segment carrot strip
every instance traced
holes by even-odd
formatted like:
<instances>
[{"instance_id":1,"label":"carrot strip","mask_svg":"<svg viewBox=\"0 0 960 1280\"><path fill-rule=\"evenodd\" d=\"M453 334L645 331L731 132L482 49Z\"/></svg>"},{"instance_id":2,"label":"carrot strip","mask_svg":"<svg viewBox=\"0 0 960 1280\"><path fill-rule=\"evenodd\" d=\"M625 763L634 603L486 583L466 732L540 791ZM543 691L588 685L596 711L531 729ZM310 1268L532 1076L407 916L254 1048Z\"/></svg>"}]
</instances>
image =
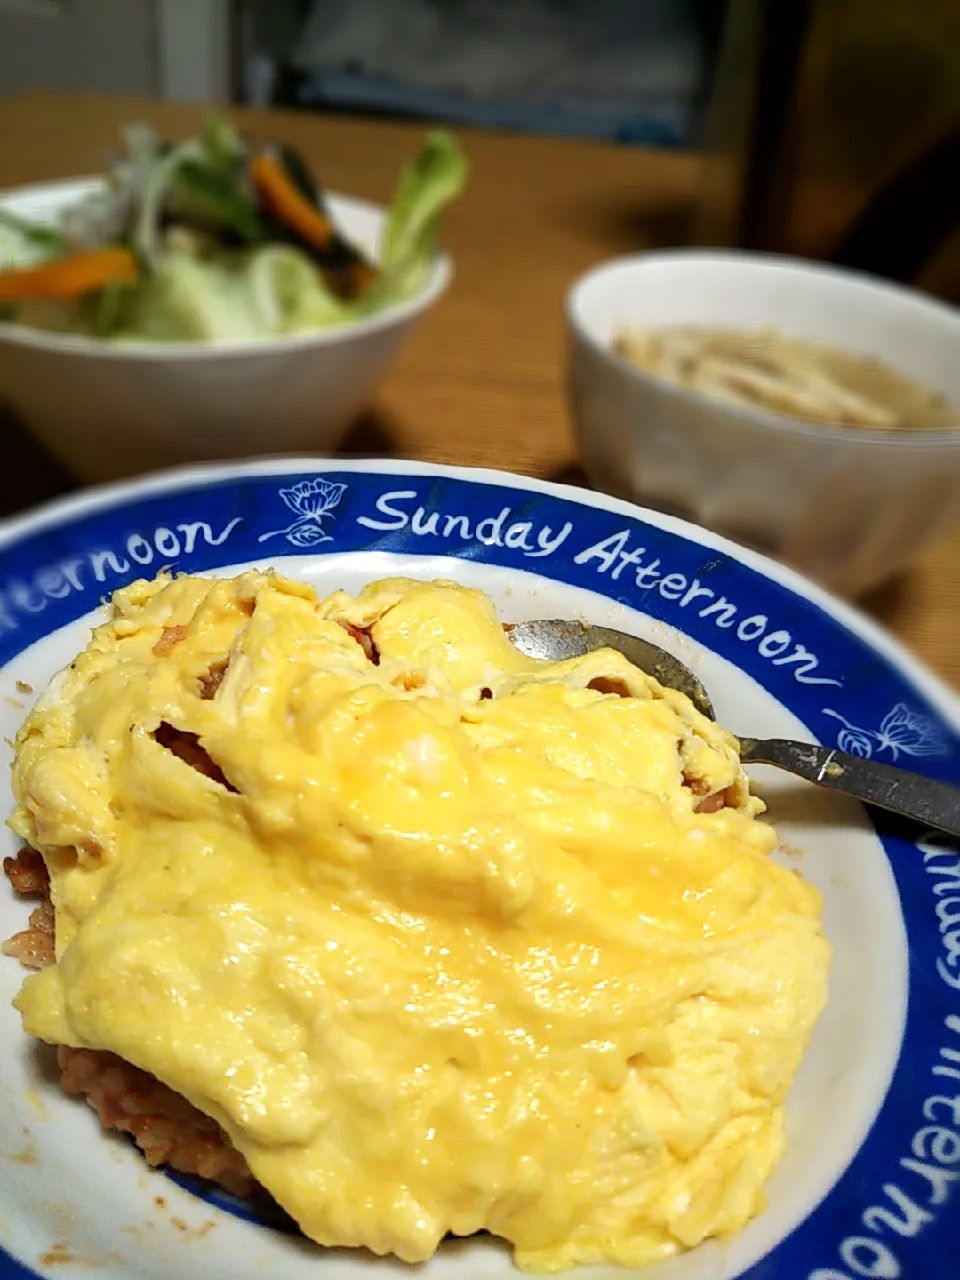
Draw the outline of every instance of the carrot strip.
<instances>
[{"instance_id":1,"label":"carrot strip","mask_svg":"<svg viewBox=\"0 0 960 1280\"><path fill-rule=\"evenodd\" d=\"M259 152L251 162L251 175L258 190L273 214L287 226L318 250L325 251L331 248L336 234L335 229L329 219L298 190L275 157L267 152Z\"/></svg>"},{"instance_id":2,"label":"carrot strip","mask_svg":"<svg viewBox=\"0 0 960 1280\"><path fill-rule=\"evenodd\" d=\"M336 228L327 216L299 190L276 157L265 151L257 154L250 163L250 172L253 182L269 212L307 244L321 254L337 255L343 251L344 244ZM321 264L321 270L334 276L345 273L350 279L351 291L358 292L375 277L375 273L358 255L352 254L353 261L327 265Z\"/></svg>"},{"instance_id":3,"label":"carrot strip","mask_svg":"<svg viewBox=\"0 0 960 1280\"><path fill-rule=\"evenodd\" d=\"M68 301L102 288L109 283L135 283L140 276L136 258L129 250L122 248L107 248L53 260L33 267L0 272L0 303L32 298L60 299Z\"/></svg>"}]
</instances>

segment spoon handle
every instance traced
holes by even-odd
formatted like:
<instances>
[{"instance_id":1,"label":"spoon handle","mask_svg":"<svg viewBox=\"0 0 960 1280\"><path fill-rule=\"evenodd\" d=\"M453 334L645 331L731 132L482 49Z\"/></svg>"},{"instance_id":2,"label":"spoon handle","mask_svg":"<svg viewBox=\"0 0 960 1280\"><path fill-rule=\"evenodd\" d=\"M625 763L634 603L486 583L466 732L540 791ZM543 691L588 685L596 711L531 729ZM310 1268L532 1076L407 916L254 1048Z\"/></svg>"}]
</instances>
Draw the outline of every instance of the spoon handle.
<instances>
[{"instance_id":1,"label":"spoon handle","mask_svg":"<svg viewBox=\"0 0 960 1280\"><path fill-rule=\"evenodd\" d=\"M758 740L740 739L741 758L745 764L755 763L772 765L822 786L851 796L955 836L960 836L960 787L927 778L919 774L829 748L783 739Z\"/></svg>"}]
</instances>

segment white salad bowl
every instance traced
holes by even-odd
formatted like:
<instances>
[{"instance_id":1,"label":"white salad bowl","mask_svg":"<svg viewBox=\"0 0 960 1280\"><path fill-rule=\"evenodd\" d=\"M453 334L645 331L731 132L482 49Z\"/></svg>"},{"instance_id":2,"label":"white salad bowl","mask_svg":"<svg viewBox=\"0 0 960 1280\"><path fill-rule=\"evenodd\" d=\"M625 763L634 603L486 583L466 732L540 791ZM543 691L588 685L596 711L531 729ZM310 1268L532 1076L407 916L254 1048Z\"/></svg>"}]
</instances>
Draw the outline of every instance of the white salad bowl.
<instances>
[{"instance_id":1,"label":"white salad bowl","mask_svg":"<svg viewBox=\"0 0 960 1280\"><path fill-rule=\"evenodd\" d=\"M176 572L225 574L268 564L327 593L392 574L457 580L490 593L504 621L567 616L631 631L671 649L705 681L722 723L745 735L801 737L960 782L960 709L954 696L874 624L792 571L701 529L599 494L521 477L405 462L291 458L184 470L80 494L0 527L0 734L7 762L18 724L51 677L85 645L106 593L167 566ZM834 952L829 997L786 1105L787 1151L767 1185L767 1207L732 1240L706 1244L643 1273L644 1280L759 1280L955 1280L960 1249L960 1109L957 1098L960 1075L960 858L951 843L783 774L750 769L782 841L777 856L823 893L823 927ZM147 1169L131 1145L102 1132L91 1109L63 1094L45 1056L27 1039L11 1003L23 976L13 958L0 961L0 1280L156 1280L225 1277L244 1280L514 1280L509 1254L488 1236L448 1243L423 1267L310 1245L269 1212L192 1180ZM25 927L29 907L0 885L0 938ZM570 1280L622 1280L638 1273L603 1264L570 1273ZM14 853L17 843L7 831L1 852Z\"/></svg>"},{"instance_id":2,"label":"white salad bowl","mask_svg":"<svg viewBox=\"0 0 960 1280\"><path fill-rule=\"evenodd\" d=\"M104 481L171 464L282 452L330 453L367 402L417 320L444 292L453 274L450 258L440 253L425 288L416 297L350 324L290 336L211 343L161 342L114 343L89 337L43 332L12 323L0 323L0 396L53 454L83 481ZM52 222L60 211L101 185L95 178L31 186L0 196L0 207L35 222ZM327 198L332 217L349 238L375 259L386 211L365 201L331 193Z\"/></svg>"},{"instance_id":3,"label":"white salad bowl","mask_svg":"<svg viewBox=\"0 0 960 1280\"><path fill-rule=\"evenodd\" d=\"M960 523L960 429L881 431L807 423L775 413L712 399L643 372L614 353L613 341L622 328L687 324L741 328L772 327L787 336L816 341L875 358L960 404L960 311L915 292L853 273L773 255L680 251L636 255L603 264L576 282L567 299L570 394L583 465L597 487L693 519L740 542L774 554L846 595L858 595L903 568L925 547Z\"/></svg>"}]
</instances>

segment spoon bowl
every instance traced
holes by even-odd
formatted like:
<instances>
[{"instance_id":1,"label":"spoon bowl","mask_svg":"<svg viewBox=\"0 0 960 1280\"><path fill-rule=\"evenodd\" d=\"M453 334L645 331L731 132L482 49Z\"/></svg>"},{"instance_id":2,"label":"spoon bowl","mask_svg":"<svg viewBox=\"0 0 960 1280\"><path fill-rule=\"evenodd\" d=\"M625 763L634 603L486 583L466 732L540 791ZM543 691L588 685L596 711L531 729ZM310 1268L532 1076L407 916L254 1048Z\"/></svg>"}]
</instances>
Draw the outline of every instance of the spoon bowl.
<instances>
[{"instance_id":1,"label":"spoon bowl","mask_svg":"<svg viewBox=\"0 0 960 1280\"><path fill-rule=\"evenodd\" d=\"M960 837L960 788L905 770L818 745L782 739L759 740L742 736L738 741L743 764L770 764L814 783ZM618 630L574 621L539 619L516 624L506 629L511 642L526 656L556 662L605 648L617 650L635 666L655 678L662 685L686 694L697 709L711 720L716 719L712 702L703 684L680 660L659 646Z\"/></svg>"},{"instance_id":2,"label":"spoon bowl","mask_svg":"<svg viewBox=\"0 0 960 1280\"><path fill-rule=\"evenodd\" d=\"M530 657L554 661L581 656L600 648L611 648L619 651L635 666L654 677L661 684L686 694L698 709L713 721L717 718L705 686L678 658L653 643L617 630L569 620L535 620L512 625L508 630L509 638L520 651Z\"/></svg>"}]
</instances>

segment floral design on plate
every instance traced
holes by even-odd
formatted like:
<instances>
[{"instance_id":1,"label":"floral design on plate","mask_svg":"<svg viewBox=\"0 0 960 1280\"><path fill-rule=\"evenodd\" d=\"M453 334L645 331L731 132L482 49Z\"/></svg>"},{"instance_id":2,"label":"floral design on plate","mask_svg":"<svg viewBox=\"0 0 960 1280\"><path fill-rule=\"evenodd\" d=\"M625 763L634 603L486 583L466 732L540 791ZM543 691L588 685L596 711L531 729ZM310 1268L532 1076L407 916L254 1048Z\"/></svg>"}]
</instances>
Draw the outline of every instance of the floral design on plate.
<instances>
[{"instance_id":1,"label":"floral design on plate","mask_svg":"<svg viewBox=\"0 0 960 1280\"><path fill-rule=\"evenodd\" d=\"M898 702L882 719L879 730L866 729L856 725L832 708L823 708L823 714L840 721L843 727L838 731L837 746L850 754L869 759L876 753L886 749L895 761L902 754L916 757L946 755L948 748L942 732L929 718L908 708L904 702Z\"/></svg>"},{"instance_id":2,"label":"floral design on plate","mask_svg":"<svg viewBox=\"0 0 960 1280\"><path fill-rule=\"evenodd\" d=\"M317 477L312 480L299 482L288 489L280 488L279 495L288 508L297 514L297 519L287 526L261 535L258 539L259 544L275 536L283 536L293 545L299 548L305 548L332 540L332 536L325 531L322 523L324 519L330 516L340 501L347 487L345 483L335 483Z\"/></svg>"}]
</instances>

